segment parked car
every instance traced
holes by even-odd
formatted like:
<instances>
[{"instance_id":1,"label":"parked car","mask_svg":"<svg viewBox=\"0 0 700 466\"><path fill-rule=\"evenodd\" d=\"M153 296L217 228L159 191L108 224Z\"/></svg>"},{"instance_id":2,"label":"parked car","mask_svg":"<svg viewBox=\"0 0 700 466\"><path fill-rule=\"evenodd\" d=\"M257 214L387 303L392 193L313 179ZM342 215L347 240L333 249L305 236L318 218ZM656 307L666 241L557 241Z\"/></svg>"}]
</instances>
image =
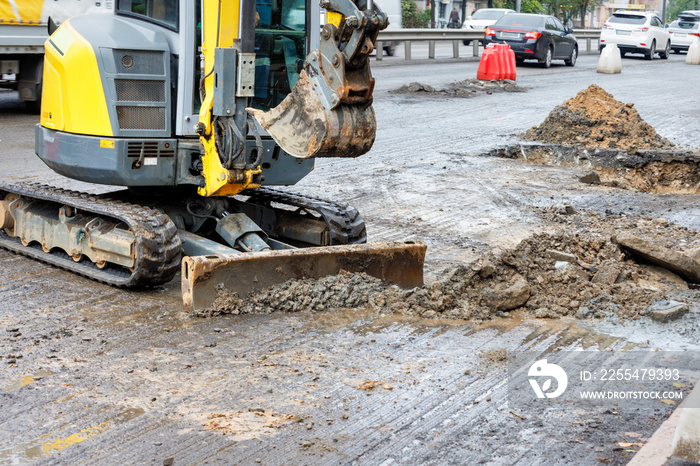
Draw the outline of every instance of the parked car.
<instances>
[{"instance_id":1,"label":"parked car","mask_svg":"<svg viewBox=\"0 0 700 466\"><path fill-rule=\"evenodd\" d=\"M552 15L543 15L515 13L503 16L493 26L485 28L485 43L504 43L509 45L514 52L518 64L527 59L536 59L545 68L550 68L552 59L563 59L568 66L575 66L578 54L578 45L571 28L565 27L562 22Z\"/></svg>"},{"instance_id":2,"label":"parked car","mask_svg":"<svg viewBox=\"0 0 700 466\"><path fill-rule=\"evenodd\" d=\"M641 53L649 60L653 60L657 52L662 59L668 58L671 48L671 40L670 35L664 28L662 21L655 13L619 10L611 15L602 27L600 41L600 52L608 44L617 44L623 57L627 53Z\"/></svg>"},{"instance_id":3,"label":"parked car","mask_svg":"<svg viewBox=\"0 0 700 466\"><path fill-rule=\"evenodd\" d=\"M667 31L670 35L671 39L671 50L675 53L688 50L693 41L700 37L700 21L686 21L678 19L672 22L667 29Z\"/></svg>"},{"instance_id":4,"label":"parked car","mask_svg":"<svg viewBox=\"0 0 700 466\"><path fill-rule=\"evenodd\" d=\"M681 20L692 21L696 22L700 21L700 10L687 10L678 14L678 19Z\"/></svg>"},{"instance_id":5,"label":"parked car","mask_svg":"<svg viewBox=\"0 0 700 466\"><path fill-rule=\"evenodd\" d=\"M492 25L503 16L511 13L515 13L515 10L509 9L489 8L485 8L476 11L463 23L462 28L466 30L483 32L485 28ZM471 41L472 40L463 40L463 45L469 45ZM483 45L484 41L479 40Z\"/></svg>"}]
</instances>

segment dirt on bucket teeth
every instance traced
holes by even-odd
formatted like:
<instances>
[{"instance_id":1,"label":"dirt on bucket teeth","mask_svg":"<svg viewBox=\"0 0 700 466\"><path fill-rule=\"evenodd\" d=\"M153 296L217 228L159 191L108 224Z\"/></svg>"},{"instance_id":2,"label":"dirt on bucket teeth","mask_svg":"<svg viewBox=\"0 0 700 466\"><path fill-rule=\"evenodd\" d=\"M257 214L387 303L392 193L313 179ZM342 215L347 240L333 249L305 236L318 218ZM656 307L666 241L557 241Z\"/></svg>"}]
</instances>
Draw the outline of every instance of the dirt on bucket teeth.
<instances>
[{"instance_id":1,"label":"dirt on bucket teeth","mask_svg":"<svg viewBox=\"0 0 700 466\"><path fill-rule=\"evenodd\" d=\"M659 135L654 128L642 119L632 103L623 103L617 100L609 93L599 86L593 84L562 104L552 110L543 123L530 129L521 136L527 140L566 145L583 146L589 148L620 149L633 153L642 149L668 150L675 148L674 144Z\"/></svg>"},{"instance_id":2,"label":"dirt on bucket teeth","mask_svg":"<svg viewBox=\"0 0 700 466\"><path fill-rule=\"evenodd\" d=\"M511 310L524 310L537 318L556 318L562 316L592 318L610 315L635 319L645 314L651 303L670 294L689 290L687 283L677 275L663 268L640 263L617 245L616 235L625 232L672 250L700 256L700 237L696 231L673 225L662 219L648 219L636 217L601 217L593 213L579 213L572 209L554 207L541 212L550 223L563 225L556 232L533 235L512 249L491 252L471 263L444 271L435 283L408 290L388 285L363 273L342 273L320 279L294 280L241 298L220 285L213 310L199 315L203 317L224 314L321 311L345 308L367 308L379 313L434 318L440 317L476 321L508 316Z\"/></svg>"}]
</instances>

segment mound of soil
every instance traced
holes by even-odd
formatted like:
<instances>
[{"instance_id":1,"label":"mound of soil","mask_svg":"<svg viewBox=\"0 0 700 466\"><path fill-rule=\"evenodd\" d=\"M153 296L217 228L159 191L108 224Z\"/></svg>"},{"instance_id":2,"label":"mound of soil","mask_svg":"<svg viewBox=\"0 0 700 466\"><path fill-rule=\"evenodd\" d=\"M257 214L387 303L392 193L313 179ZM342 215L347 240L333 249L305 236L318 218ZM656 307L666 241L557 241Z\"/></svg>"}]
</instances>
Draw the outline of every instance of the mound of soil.
<instances>
[{"instance_id":1,"label":"mound of soil","mask_svg":"<svg viewBox=\"0 0 700 466\"><path fill-rule=\"evenodd\" d=\"M674 144L659 135L654 128L642 120L632 103L623 104L600 87L594 84L553 109L543 123L530 129L522 135L523 139L548 143L606 149L611 148L622 149L634 154L641 149L653 149L662 150L675 148Z\"/></svg>"},{"instance_id":2,"label":"mound of soil","mask_svg":"<svg viewBox=\"0 0 700 466\"><path fill-rule=\"evenodd\" d=\"M617 234L624 231L672 250L700 252L700 236L694 231L672 225L662 219L655 220L612 216L600 219L596 214L579 214L571 209L552 209L543 212L550 222L566 224L558 233L533 235L513 249L497 254L491 253L467 265L445 271L436 283L409 290L388 286L379 280L364 274L343 273L325 278L293 281L250 295L244 300L222 287L218 289L213 311L206 312L205 316L226 313L270 313L274 311L322 311L337 308L370 308L379 312L431 318L444 317L479 321L505 315L514 309L525 309L537 317L577 316L581 318L598 317L615 314L621 317L635 318L646 313L650 304L669 293L688 289L686 282L667 270L638 263L623 252L614 239Z\"/></svg>"},{"instance_id":3,"label":"mound of soil","mask_svg":"<svg viewBox=\"0 0 700 466\"><path fill-rule=\"evenodd\" d=\"M495 92L525 92L526 88L519 86L513 81L509 80L495 81L483 81L475 79L465 79L465 80L449 84L447 88L439 89L426 84L415 82L402 86L389 92L393 94L403 94L424 95L452 97L466 98L481 94L492 94Z\"/></svg>"}]
</instances>

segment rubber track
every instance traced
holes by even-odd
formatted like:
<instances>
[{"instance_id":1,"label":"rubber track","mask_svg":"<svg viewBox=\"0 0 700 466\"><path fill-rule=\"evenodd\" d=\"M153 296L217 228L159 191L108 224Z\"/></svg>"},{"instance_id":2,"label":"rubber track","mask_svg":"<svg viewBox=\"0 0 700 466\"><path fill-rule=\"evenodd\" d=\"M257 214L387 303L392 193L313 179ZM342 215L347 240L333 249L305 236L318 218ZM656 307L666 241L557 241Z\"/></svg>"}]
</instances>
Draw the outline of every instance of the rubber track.
<instances>
[{"instance_id":1,"label":"rubber track","mask_svg":"<svg viewBox=\"0 0 700 466\"><path fill-rule=\"evenodd\" d=\"M0 229L0 247L4 248L110 285L128 288L160 285L171 280L180 269L181 245L176 228L172 221L161 211L112 199L106 196L97 196L35 183L6 184L0 182L0 192L11 192L21 196L73 207L80 211L87 212L125 223L135 238L136 263L132 271L109 264L101 269L87 259L77 263L63 251L45 253L39 245L23 246L18 238L8 236L4 231Z\"/></svg>"},{"instance_id":2,"label":"rubber track","mask_svg":"<svg viewBox=\"0 0 700 466\"><path fill-rule=\"evenodd\" d=\"M251 192L242 193L250 196L250 201L257 203L264 203L275 202L317 212L321 215L329 227L331 235L330 245L359 244L367 242L366 228L363 220L356 208L343 203L338 203L320 198L290 193L268 188L258 188Z\"/></svg>"}]
</instances>

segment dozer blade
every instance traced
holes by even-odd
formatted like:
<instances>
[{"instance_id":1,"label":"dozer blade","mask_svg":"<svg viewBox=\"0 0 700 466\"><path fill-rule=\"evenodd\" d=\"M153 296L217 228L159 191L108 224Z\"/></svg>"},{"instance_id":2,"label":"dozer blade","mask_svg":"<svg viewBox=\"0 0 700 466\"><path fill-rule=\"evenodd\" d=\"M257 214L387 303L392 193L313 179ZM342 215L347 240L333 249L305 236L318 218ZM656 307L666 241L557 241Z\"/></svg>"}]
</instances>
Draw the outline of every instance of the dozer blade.
<instances>
[{"instance_id":1,"label":"dozer blade","mask_svg":"<svg viewBox=\"0 0 700 466\"><path fill-rule=\"evenodd\" d=\"M251 108L247 109L283 150L293 156L299 158L326 157L356 157L362 155L370 150L374 142L376 131L376 123L374 111L371 104L355 105L341 104L330 110L325 109L305 70L302 70L292 92L276 107L266 112Z\"/></svg>"},{"instance_id":2,"label":"dozer blade","mask_svg":"<svg viewBox=\"0 0 700 466\"><path fill-rule=\"evenodd\" d=\"M250 292L270 287L292 279L317 278L337 274L342 270L350 272L363 272L404 288L411 288L423 285L423 266L427 245L421 241L373 243L306 248L235 254L224 256L190 256L182 260L182 292L185 309L189 312L204 312L212 308L217 295L216 287L222 286L245 300Z\"/></svg>"}]
</instances>

